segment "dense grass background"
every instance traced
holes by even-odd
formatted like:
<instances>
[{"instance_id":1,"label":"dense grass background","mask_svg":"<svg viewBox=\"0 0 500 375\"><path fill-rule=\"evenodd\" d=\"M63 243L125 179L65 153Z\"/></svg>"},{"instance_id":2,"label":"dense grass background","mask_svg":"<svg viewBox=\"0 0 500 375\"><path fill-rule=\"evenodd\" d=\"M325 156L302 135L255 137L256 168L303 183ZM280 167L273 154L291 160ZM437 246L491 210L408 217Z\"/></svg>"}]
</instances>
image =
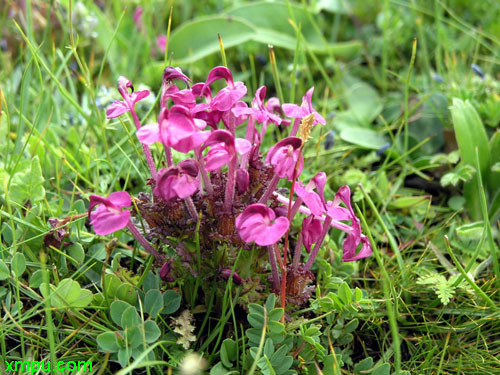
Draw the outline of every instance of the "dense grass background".
<instances>
[{"instance_id":1,"label":"dense grass background","mask_svg":"<svg viewBox=\"0 0 500 375\"><path fill-rule=\"evenodd\" d=\"M325 353L303 338L303 352L297 351L293 368L300 373L361 373L384 374L405 370L412 374L500 374L500 322L498 250L498 175L500 168L500 3L496 1L364 1L354 0L287 2L208 1L204 2L144 1L86 1L78 2L60 1L6 1L0 7L1 52L0 57L0 202L1 206L0 277L0 371L5 371L4 361L27 359L93 360L93 373L115 373L121 366L95 342L100 333L117 330L117 323L109 316L112 299L131 301L158 287L148 259L126 233L99 238L85 225L88 196L126 189L135 194L145 189L147 168L129 118L105 120L105 107L119 96L115 88L117 76L126 75L138 89L144 84L157 94L165 61L182 69L194 82L203 81L211 67L223 64L217 34L222 35L227 63L237 80L243 80L252 92L262 84L285 102L298 102L309 87L315 86L314 105L327 119L326 127L316 127L306 150L306 177L325 170L330 196L340 186L348 183L377 249L374 257L351 264L340 263L338 235L332 234L316 269L318 291L311 303L291 316L307 319L288 327L289 336L312 338L323 345ZM162 335L149 342L145 335L138 340L153 351L157 362L135 362L121 373L163 373L178 368L186 351L177 343L172 319L187 309L196 314L197 327L208 325L191 349L206 358L207 371L224 357L223 339L234 338L239 360L231 364L235 373L246 373L253 362L241 331L247 327L245 312L234 313L235 299L229 298L220 316L204 314L185 299L154 319ZM60 249L43 242L50 229L48 218L67 218L70 245ZM320 298L331 292L340 294L343 282L363 290L363 303L340 307ZM60 300L49 298L43 283L59 286L64 278L74 281ZM138 107L145 124L156 117L154 98ZM169 11L173 10L167 54L157 44L157 38L168 33ZM182 285L169 285L163 313L172 299L177 301ZM142 7L142 28L133 21L137 7ZM353 366L369 357L374 360L366 368ZM104 289L101 277L109 276L109 290ZM275 64L271 59L268 44L274 45ZM153 147L153 153L159 161L163 150ZM319 332L307 331L317 323ZM119 284L129 285L118 293Z\"/></svg>"}]
</instances>

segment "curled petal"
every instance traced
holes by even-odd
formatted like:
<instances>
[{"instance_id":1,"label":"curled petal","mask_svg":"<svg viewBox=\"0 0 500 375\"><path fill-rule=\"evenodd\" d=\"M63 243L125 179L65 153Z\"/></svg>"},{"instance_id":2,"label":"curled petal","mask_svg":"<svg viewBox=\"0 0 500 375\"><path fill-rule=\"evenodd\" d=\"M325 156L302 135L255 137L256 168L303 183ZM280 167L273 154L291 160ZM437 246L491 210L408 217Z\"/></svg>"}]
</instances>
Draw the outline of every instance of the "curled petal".
<instances>
[{"instance_id":1,"label":"curled petal","mask_svg":"<svg viewBox=\"0 0 500 375\"><path fill-rule=\"evenodd\" d=\"M185 75L179 67L173 67L169 66L164 69L163 76L163 81L172 81L173 79L177 79L182 81L186 83L191 82L191 79Z\"/></svg>"},{"instance_id":2,"label":"curled petal","mask_svg":"<svg viewBox=\"0 0 500 375\"><path fill-rule=\"evenodd\" d=\"M94 231L99 235L105 235L113 233L126 227L130 220L130 213L128 210L122 211L119 213L115 213L108 210L105 207L101 206L91 213L91 218L90 223L93 227Z\"/></svg>"},{"instance_id":3,"label":"curled petal","mask_svg":"<svg viewBox=\"0 0 500 375\"><path fill-rule=\"evenodd\" d=\"M316 193L312 191L308 191L299 181L296 185L296 191L297 195L301 198L314 215L321 216L325 211L324 204L320 196Z\"/></svg>"},{"instance_id":4,"label":"curled petal","mask_svg":"<svg viewBox=\"0 0 500 375\"><path fill-rule=\"evenodd\" d=\"M129 109L126 103L125 102L116 100L107 108L106 113L106 117L109 119L115 118L129 111Z\"/></svg>"},{"instance_id":5,"label":"curled petal","mask_svg":"<svg viewBox=\"0 0 500 375\"><path fill-rule=\"evenodd\" d=\"M246 242L254 242L260 246L266 246L276 243L285 234L289 227L289 221L284 217L279 217L274 220L276 216L274 212L269 208L262 204L252 204L245 209L243 213L238 216L236 220L236 227L241 238Z\"/></svg>"},{"instance_id":6,"label":"curled petal","mask_svg":"<svg viewBox=\"0 0 500 375\"><path fill-rule=\"evenodd\" d=\"M143 91L132 92L134 93L130 94L130 98L134 104L143 99L149 96L150 94L149 90L141 90Z\"/></svg>"},{"instance_id":7,"label":"curled petal","mask_svg":"<svg viewBox=\"0 0 500 375\"><path fill-rule=\"evenodd\" d=\"M320 220L315 218L312 214L303 221L302 232L303 239L304 245L308 253L310 253L312 244L316 243L320 239L322 230L322 224Z\"/></svg>"},{"instance_id":8,"label":"curled petal","mask_svg":"<svg viewBox=\"0 0 500 375\"><path fill-rule=\"evenodd\" d=\"M111 203L120 208L126 207L130 207L132 203L129 193L125 191L117 191L119 192L114 192L109 195L108 199Z\"/></svg>"},{"instance_id":9,"label":"curled petal","mask_svg":"<svg viewBox=\"0 0 500 375\"><path fill-rule=\"evenodd\" d=\"M251 144L248 140L241 138L236 138L235 141L235 147L238 154L243 155L247 154L250 150L252 145Z\"/></svg>"},{"instance_id":10,"label":"curled petal","mask_svg":"<svg viewBox=\"0 0 500 375\"><path fill-rule=\"evenodd\" d=\"M137 136L140 142L147 145L150 145L160 141L160 134L159 127L157 123L151 123L153 124L148 124L140 128L136 133Z\"/></svg>"},{"instance_id":11,"label":"curled petal","mask_svg":"<svg viewBox=\"0 0 500 375\"><path fill-rule=\"evenodd\" d=\"M227 68L223 66L217 66L212 69L209 73L205 82L205 86L207 86L220 79L224 79L229 86L233 88L233 79L231 71Z\"/></svg>"},{"instance_id":12,"label":"curled petal","mask_svg":"<svg viewBox=\"0 0 500 375\"><path fill-rule=\"evenodd\" d=\"M225 145L221 143L216 145L209 150L205 158L204 157L205 163L205 167L207 171L212 171L216 170L229 163L229 162L234 156L230 154L229 150Z\"/></svg>"},{"instance_id":13,"label":"curled petal","mask_svg":"<svg viewBox=\"0 0 500 375\"><path fill-rule=\"evenodd\" d=\"M181 169L182 173L186 174L194 178L197 177L199 170L198 164L195 160L188 158L190 159L186 159L178 164L178 167Z\"/></svg>"},{"instance_id":14,"label":"curled petal","mask_svg":"<svg viewBox=\"0 0 500 375\"><path fill-rule=\"evenodd\" d=\"M124 76L120 76L117 81L117 84L118 90L120 94L124 99L129 96L129 90L130 88L133 93L134 89L133 86L130 80Z\"/></svg>"}]
</instances>

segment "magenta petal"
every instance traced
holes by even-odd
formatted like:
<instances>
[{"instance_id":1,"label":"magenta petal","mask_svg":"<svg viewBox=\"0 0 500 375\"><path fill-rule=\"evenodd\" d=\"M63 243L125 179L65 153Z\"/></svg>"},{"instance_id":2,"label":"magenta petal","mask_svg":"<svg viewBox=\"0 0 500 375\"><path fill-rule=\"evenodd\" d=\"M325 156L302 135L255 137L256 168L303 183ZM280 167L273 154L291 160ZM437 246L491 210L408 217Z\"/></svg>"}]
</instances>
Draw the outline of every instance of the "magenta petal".
<instances>
[{"instance_id":1,"label":"magenta petal","mask_svg":"<svg viewBox=\"0 0 500 375\"><path fill-rule=\"evenodd\" d=\"M92 212L92 222L93 228L96 233L100 235L106 235L117 231L126 227L130 220L130 211L123 211L116 213L106 210L99 212Z\"/></svg>"},{"instance_id":2,"label":"magenta petal","mask_svg":"<svg viewBox=\"0 0 500 375\"><path fill-rule=\"evenodd\" d=\"M230 86L233 86L233 79L231 71L227 68L223 66L217 66L212 69L209 73L207 77L205 84L206 87L215 81L220 79L224 79Z\"/></svg>"},{"instance_id":3,"label":"magenta petal","mask_svg":"<svg viewBox=\"0 0 500 375\"><path fill-rule=\"evenodd\" d=\"M143 90L141 91L133 92L130 96L131 99L134 104L139 101L145 98L150 95L150 92L147 90Z\"/></svg>"},{"instance_id":4,"label":"magenta petal","mask_svg":"<svg viewBox=\"0 0 500 375\"><path fill-rule=\"evenodd\" d=\"M175 191L178 197L183 199L189 197L195 193L198 189L199 185L199 181L186 175L182 175L181 177L177 178L175 182L172 185L173 190Z\"/></svg>"},{"instance_id":5,"label":"magenta petal","mask_svg":"<svg viewBox=\"0 0 500 375\"><path fill-rule=\"evenodd\" d=\"M278 217L273 224L267 227L265 232L262 232L256 237L255 242L258 245L263 246L267 246L278 242L281 237L286 233L289 227L289 222L287 218L283 217Z\"/></svg>"},{"instance_id":6,"label":"magenta petal","mask_svg":"<svg viewBox=\"0 0 500 375\"><path fill-rule=\"evenodd\" d=\"M205 162L205 167L207 171L212 171L216 170L229 163L232 158L227 149L224 145L220 144L211 148L208 152L206 157L204 158Z\"/></svg>"},{"instance_id":7,"label":"magenta petal","mask_svg":"<svg viewBox=\"0 0 500 375\"><path fill-rule=\"evenodd\" d=\"M149 124L142 127L136 132L136 134L141 143L148 145L150 145L160 141L160 134L159 127L157 123L152 123L154 124Z\"/></svg>"},{"instance_id":8,"label":"magenta petal","mask_svg":"<svg viewBox=\"0 0 500 375\"><path fill-rule=\"evenodd\" d=\"M238 169L236 172L236 180L238 192L239 194L243 194L248 188L249 184L249 174L247 170L243 169Z\"/></svg>"},{"instance_id":9,"label":"magenta petal","mask_svg":"<svg viewBox=\"0 0 500 375\"><path fill-rule=\"evenodd\" d=\"M109 201L116 206L120 208L125 207L130 207L132 203L131 200L129 193L125 191L118 191L111 193L108 197Z\"/></svg>"},{"instance_id":10,"label":"magenta petal","mask_svg":"<svg viewBox=\"0 0 500 375\"><path fill-rule=\"evenodd\" d=\"M282 108L284 112L287 117L296 118L301 118L306 116L307 114L303 108L297 105L293 104L289 104L285 103L286 104L283 104Z\"/></svg>"},{"instance_id":11,"label":"magenta petal","mask_svg":"<svg viewBox=\"0 0 500 375\"><path fill-rule=\"evenodd\" d=\"M373 253L370 243L367 237L366 236L362 236L361 240L362 244L362 248L361 249L357 254L353 253L348 254L344 253L343 257L343 261L347 262L348 261L354 261L371 256Z\"/></svg>"},{"instance_id":12,"label":"magenta petal","mask_svg":"<svg viewBox=\"0 0 500 375\"><path fill-rule=\"evenodd\" d=\"M244 155L249 152L251 148L251 144L248 140L241 138L236 138L235 141L236 150L240 155Z\"/></svg>"},{"instance_id":13,"label":"magenta petal","mask_svg":"<svg viewBox=\"0 0 500 375\"><path fill-rule=\"evenodd\" d=\"M125 102L116 100L116 101L109 106L106 111L106 117L109 119L115 118L129 111L129 109L126 103Z\"/></svg>"}]
</instances>

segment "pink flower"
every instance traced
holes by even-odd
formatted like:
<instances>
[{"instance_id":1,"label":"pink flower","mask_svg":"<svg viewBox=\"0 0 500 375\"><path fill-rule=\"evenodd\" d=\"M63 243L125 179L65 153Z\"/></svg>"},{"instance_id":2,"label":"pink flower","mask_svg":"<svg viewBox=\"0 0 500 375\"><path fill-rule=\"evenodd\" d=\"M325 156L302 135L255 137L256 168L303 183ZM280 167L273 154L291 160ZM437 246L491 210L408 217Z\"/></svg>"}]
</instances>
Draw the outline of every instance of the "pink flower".
<instances>
[{"instance_id":1,"label":"pink flower","mask_svg":"<svg viewBox=\"0 0 500 375\"><path fill-rule=\"evenodd\" d=\"M321 220L315 218L314 215L310 215L303 221L302 228L303 243L308 253L310 253L312 244L316 243L320 239L322 230L322 225Z\"/></svg>"},{"instance_id":2,"label":"pink flower","mask_svg":"<svg viewBox=\"0 0 500 375\"><path fill-rule=\"evenodd\" d=\"M166 169L164 168L159 171L156 185L154 193L160 196L167 201L177 198L183 199L191 196L199 189L199 180L197 179L198 171L198 167L196 163L193 159L186 159L177 166Z\"/></svg>"},{"instance_id":3,"label":"pink flower","mask_svg":"<svg viewBox=\"0 0 500 375\"><path fill-rule=\"evenodd\" d=\"M118 117L134 108L135 103L149 96L150 92L146 90L135 92L133 90L133 85L126 77L120 76L118 80L118 90L125 101L117 100L108 107L106 111L106 117L110 119ZM133 91L129 94L129 87Z\"/></svg>"},{"instance_id":4,"label":"pink flower","mask_svg":"<svg viewBox=\"0 0 500 375\"><path fill-rule=\"evenodd\" d=\"M141 31L143 27L143 22L142 20L143 10L140 6L136 8L133 15L133 20L136 27L139 32Z\"/></svg>"},{"instance_id":5,"label":"pink flower","mask_svg":"<svg viewBox=\"0 0 500 375\"><path fill-rule=\"evenodd\" d=\"M186 153L198 147L205 142L209 135L209 132L201 132L200 129L206 125L205 121L197 119L194 119L190 111L185 107L178 105L174 105L168 110L165 108L161 111L159 121L159 137L161 142L167 147L171 147L180 152Z\"/></svg>"},{"instance_id":6,"label":"pink flower","mask_svg":"<svg viewBox=\"0 0 500 375\"><path fill-rule=\"evenodd\" d=\"M351 229L347 231L347 236L343 245L343 261L353 261L370 256L373 252L369 241L367 237L361 233L361 228L359 219L356 217L351 204L351 194L348 186L342 186L338 191L333 202L328 202L328 210L327 215L331 217L335 220L342 220L351 219ZM341 201L346 205L347 209L342 211L336 210ZM360 243L362 244L360 251L356 254L357 248ZM334 216L338 217L343 215L343 218L335 219ZM344 217L348 215L348 218Z\"/></svg>"},{"instance_id":7,"label":"pink flower","mask_svg":"<svg viewBox=\"0 0 500 375\"><path fill-rule=\"evenodd\" d=\"M213 110L217 110L222 112L230 110L236 103L238 101L246 95L247 89L243 82L234 82L232 75L229 69L220 65L211 70L204 85L202 92L211 84L215 81L220 79L224 79L228 86L220 90L215 97L211 100L210 105Z\"/></svg>"},{"instance_id":8,"label":"pink flower","mask_svg":"<svg viewBox=\"0 0 500 375\"><path fill-rule=\"evenodd\" d=\"M157 48L158 48L160 52L165 52L166 46L166 36L164 35L160 35L156 38L156 42Z\"/></svg>"},{"instance_id":9,"label":"pink flower","mask_svg":"<svg viewBox=\"0 0 500 375\"><path fill-rule=\"evenodd\" d=\"M319 216L325 213L325 209L324 188L326 181L326 174L323 172L319 172L305 187L298 181L295 188L295 191L314 215ZM314 188L317 188L319 194L313 191Z\"/></svg>"},{"instance_id":10,"label":"pink flower","mask_svg":"<svg viewBox=\"0 0 500 375\"><path fill-rule=\"evenodd\" d=\"M266 158L266 162L274 167L274 172L281 178L286 178L291 181L293 180L294 172L297 162L299 162L297 177L301 173L303 165L303 158L300 152L300 148L302 144L302 140L297 137L287 137L279 142L269 150ZM300 160L298 159L300 154Z\"/></svg>"},{"instance_id":11,"label":"pink flower","mask_svg":"<svg viewBox=\"0 0 500 375\"><path fill-rule=\"evenodd\" d=\"M214 171L229 163L233 159L237 157L237 154L244 155L250 151L251 145L249 141L239 138L235 139L229 131L225 130L216 130L211 134L203 145L203 149L209 146L213 146L208 152L205 158L205 166L207 171Z\"/></svg>"},{"instance_id":12,"label":"pink flower","mask_svg":"<svg viewBox=\"0 0 500 375\"><path fill-rule=\"evenodd\" d=\"M279 241L281 237L285 234L289 227L289 221L284 217L280 217L276 218L275 212L263 204L257 203L248 206L236 219L236 227L241 238L246 242L254 242L260 246L267 246L275 243Z\"/></svg>"},{"instance_id":13,"label":"pink flower","mask_svg":"<svg viewBox=\"0 0 500 375\"><path fill-rule=\"evenodd\" d=\"M252 102L252 108L244 108L247 106L239 106L232 109L233 114L237 117L243 115L250 115L254 118L257 123L266 123L266 125L271 122L275 123L276 125L280 125L281 121L282 121L280 117L276 115L272 112L264 105L264 101L266 94L266 86L261 86L256 92L255 97Z\"/></svg>"},{"instance_id":14,"label":"pink flower","mask_svg":"<svg viewBox=\"0 0 500 375\"><path fill-rule=\"evenodd\" d=\"M93 227L95 232L100 235L106 235L117 231L127 226L130 221L130 212L127 210L122 210L122 208L131 206L131 199L129 194L125 191L111 193L108 198L96 195L91 195L89 209L90 223ZM95 211L91 210L99 205Z\"/></svg>"},{"instance_id":15,"label":"pink flower","mask_svg":"<svg viewBox=\"0 0 500 375\"><path fill-rule=\"evenodd\" d=\"M314 87L310 88L306 94L303 98L301 106L298 106L294 104L283 104L282 108L287 116L293 118L301 118L305 117L310 114L314 114L315 118L314 124L320 123L324 126L326 124L325 120L312 106L312 96L314 91Z\"/></svg>"}]
</instances>

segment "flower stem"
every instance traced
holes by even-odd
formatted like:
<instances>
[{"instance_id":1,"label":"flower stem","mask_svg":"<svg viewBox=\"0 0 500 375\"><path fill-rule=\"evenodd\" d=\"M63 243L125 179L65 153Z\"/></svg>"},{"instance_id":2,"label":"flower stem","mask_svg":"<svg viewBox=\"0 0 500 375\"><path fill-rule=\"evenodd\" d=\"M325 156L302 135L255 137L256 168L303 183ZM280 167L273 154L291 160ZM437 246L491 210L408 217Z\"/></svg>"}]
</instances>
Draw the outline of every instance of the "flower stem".
<instances>
[{"instance_id":1,"label":"flower stem","mask_svg":"<svg viewBox=\"0 0 500 375\"><path fill-rule=\"evenodd\" d=\"M152 178L156 180L157 176L157 172L156 169L150 149L148 145L142 144L146 159L149 168L151 173ZM127 104L129 105L130 112L137 130L139 130L141 127L140 121L135 111L133 104L132 105L127 100Z\"/></svg>"},{"instance_id":2,"label":"flower stem","mask_svg":"<svg viewBox=\"0 0 500 375\"><path fill-rule=\"evenodd\" d=\"M127 225L127 227L136 240L142 245L144 249L150 253L157 261L161 261L163 260L163 256L155 249L152 246L146 239L130 221Z\"/></svg>"},{"instance_id":3,"label":"flower stem","mask_svg":"<svg viewBox=\"0 0 500 375\"><path fill-rule=\"evenodd\" d=\"M184 198L184 202L185 202L188 209L192 218L195 222L198 222L199 219L198 214L196 210L196 208L190 196L186 198Z\"/></svg>"},{"instance_id":4,"label":"flower stem","mask_svg":"<svg viewBox=\"0 0 500 375\"><path fill-rule=\"evenodd\" d=\"M237 158L235 154L229 163L228 170L225 195L224 206L223 205L224 212L231 213L231 210L233 201L235 182L235 178Z\"/></svg>"},{"instance_id":5,"label":"flower stem","mask_svg":"<svg viewBox=\"0 0 500 375\"><path fill-rule=\"evenodd\" d=\"M280 178L278 175L274 175L269 185L264 193L259 200L258 203L266 204L269 199L278 185Z\"/></svg>"},{"instance_id":6,"label":"flower stem","mask_svg":"<svg viewBox=\"0 0 500 375\"><path fill-rule=\"evenodd\" d=\"M296 270L298 268L300 261L301 252L303 243L303 238L302 233L299 233L298 239L295 247L293 259L292 268L292 272Z\"/></svg>"},{"instance_id":7,"label":"flower stem","mask_svg":"<svg viewBox=\"0 0 500 375\"><path fill-rule=\"evenodd\" d=\"M199 149L195 149L195 158L198 163L199 170L204 184L205 189L208 195L213 195L213 187L209 176L205 167L203 159Z\"/></svg>"},{"instance_id":8,"label":"flower stem","mask_svg":"<svg viewBox=\"0 0 500 375\"><path fill-rule=\"evenodd\" d=\"M280 283L278 270L275 257L274 250L272 245L268 245L268 251L269 259L271 266L272 276L273 288L276 292L279 288Z\"/></svg>"},{"instance_id":9,"label":"flower stem","mask_svg":"<svg viewBox=\"0 0 500 375\"><path fill-rule=\"evenodd\" d=\"M293 126L291 132L289 136L296 136L297 133L300 125L301 120L300 118L296 118L294 121Z\"/></svg>"},{"instance_id":10,"label":"flower stem","mask_svg":"<svg viewBox=\"0 0 500 375\"><path fill-rule=\"evenodd\" d=\"M305 266L305 271L309 271L316 257L330 227L331 221L332 223L332 218L328 216L327 216L323 225L322 231L319 238L316 243L309 257Z\"/></svg>"}]
</instances>

